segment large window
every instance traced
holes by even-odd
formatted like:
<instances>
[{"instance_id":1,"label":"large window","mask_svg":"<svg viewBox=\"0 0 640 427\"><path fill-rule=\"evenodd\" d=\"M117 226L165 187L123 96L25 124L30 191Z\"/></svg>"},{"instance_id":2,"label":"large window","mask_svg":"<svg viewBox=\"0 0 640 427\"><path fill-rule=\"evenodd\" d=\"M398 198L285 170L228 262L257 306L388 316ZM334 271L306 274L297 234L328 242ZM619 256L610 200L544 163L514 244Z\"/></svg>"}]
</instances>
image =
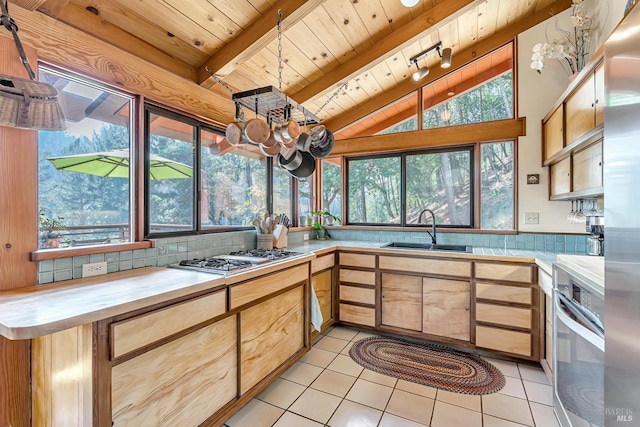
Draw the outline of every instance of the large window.
<instances>
[{"instance_id":1,"label":"large window","mask_svg":"<svg viewBox=\"0 0 640 427\"><path fill-rule=\"evenodd\" d=\"M478 143L459 147L372 157L352 158L347 160L347 224L358 225L385 225L418 226L420 215L426 208L434 212L437 226L444 227L475 228L509 230L514 229L514 142ZM421 224L431 224L430 216L422 218ZM476 206L480 207L480 218L474 217ZM475 191L476 185L480 192ZM476 165L476 155L479 161Z\"/></svg>"},{"instance_id":2,"label":"large window","mask_svg":"<svg viewBox=\"0 0 640 427\"><path fill-rule=\"evenodd\" d=\"M292 177L287 171L275 165L273 167L273 212L277 214L286 214L293 222L292 213L292 195L293 191L292 186Z\"/></svg>"},{"instance_id":3,"label":"large window","mask_svg":"<svg viewBox=\"0 0 640 427\"><path fill-rule=\"evenodd\" d=\"M40 67L39 79L58 88L60 102L66 118L66 130L56 132L38 131L38 152L39 172L38 177L39 249L62 247L129 242L132 234L132 202L130 160L132 98L109 88L63 73Z\"/></svg>"},{"instance_id":4,"label":"large window","mask_svg":"<svg viewBox=\"0 0 640 427\"><path fill-rule=\"evenodd\" d=\"M266 207L266 158L251 154L247 151L234 149L220 133L205 129L201 129L201 177L200 188L201 224L203 229L212 229L228 226L248 226L257 213L264 212Z\"/></svg>"},{"instance_id":5,"label":"large window","mask_svg":"<svg viewBox=\"0 0 640 427\"><path fill-rule=\"evenodd\" d=\"M342 195L341 158L331 158L322 161L322 189L323 195L322 206L323 210L328 211L333 215L342 219Z\"/></svg>"},{"instance_id":6,"label":"large window","mask_svg":"<svg viewBox=\"0 0 640 427\"><path fill-rule=\"evenodd\" d=\"M305 179L299 179L297 187L298 195L297 199L298 203L298 207L297 207L299 216L309 217L311 212L315 210L315 194L314 192L315 188L314 183L316 174L315 173ZM306 221L304 224L301 220L299 225L306 225Z\"/></svg>"}]
</instances>

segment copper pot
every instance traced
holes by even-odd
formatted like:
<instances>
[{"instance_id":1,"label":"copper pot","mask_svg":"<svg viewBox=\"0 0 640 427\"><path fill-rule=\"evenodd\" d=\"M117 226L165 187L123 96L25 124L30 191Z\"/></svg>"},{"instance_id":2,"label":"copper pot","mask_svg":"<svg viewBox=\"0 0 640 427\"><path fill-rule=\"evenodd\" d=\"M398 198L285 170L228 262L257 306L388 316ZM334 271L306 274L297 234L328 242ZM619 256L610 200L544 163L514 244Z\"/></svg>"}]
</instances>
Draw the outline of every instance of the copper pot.
<instances>
[{"instance_id":1,"label":"copper pot","mask_svg":"<svg viewBox=\"0 0 640 427\"><path fill-rule=\"evenodd\" d=\"M289 147L295 146L295 141L300 134L300 128L297 122L293 121L288 121L288 122L277 124L274 131L274 136L276 140L284 146Z\"/></svg>"},{"instance_id":2,"label":"copper pot","mask_svg":"<svg viewBox=\"0 0 640 427\"><path fill-rule=\"evenodd\" d=\"M242 143L244 138L243 133L244 127L244 123L240 122L233 122L228 124L225 133L226 138L231 145L236 146Z\"/></svg>"},{"instance_id":3,"label":"copper pot","mask_svg":"<svg viewBox=\"0 0 640 427\"><path fill-rule=\"evenodd\" d=\"M266 142L269 138L271 130L268 124L264 121L260 119L255 118L247 121L245 125L243 130L243 134L247 141L254 144L261 144Z\"/></svg>"}]
</instances>

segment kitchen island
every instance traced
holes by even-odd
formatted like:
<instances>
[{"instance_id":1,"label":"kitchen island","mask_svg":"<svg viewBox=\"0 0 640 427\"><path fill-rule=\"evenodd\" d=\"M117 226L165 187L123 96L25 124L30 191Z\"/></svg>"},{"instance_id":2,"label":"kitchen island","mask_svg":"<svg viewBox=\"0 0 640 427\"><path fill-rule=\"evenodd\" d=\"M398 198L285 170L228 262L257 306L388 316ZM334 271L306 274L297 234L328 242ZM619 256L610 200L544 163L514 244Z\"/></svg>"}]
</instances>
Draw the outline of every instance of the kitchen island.
<instances>
[{"instance_id":1,"label":"kitchen island","mask_svg":"<svg viewBox=\"0 0 640 427\"><path fill-rule=\"evenodd\" d=\"M310 283L315 288L325 320L322 329L335 320L349 325L403 336L414 337L531 360L539 360L542 343L541 315L537 268L546 269L552 257L539 260L534 253L497 253L496 249L474 248L474 253L455 253L379 247L384 243L328 240L288 248L307 255L269 264L226 277L190 271L152 267L0 293L0 334L12 339L31 339L32 348L33 425L97 426L120 425L218 425L270 384L310 348Z\"/></svg>"}]
</instances>

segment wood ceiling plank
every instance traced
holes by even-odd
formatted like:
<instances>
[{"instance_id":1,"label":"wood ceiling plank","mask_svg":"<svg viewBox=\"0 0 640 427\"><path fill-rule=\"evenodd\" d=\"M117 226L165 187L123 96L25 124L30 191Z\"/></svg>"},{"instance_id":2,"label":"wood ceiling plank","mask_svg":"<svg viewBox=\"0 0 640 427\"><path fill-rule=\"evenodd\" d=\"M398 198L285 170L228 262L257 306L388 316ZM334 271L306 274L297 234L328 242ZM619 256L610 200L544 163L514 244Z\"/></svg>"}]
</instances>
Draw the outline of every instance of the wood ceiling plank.
<instances>
[{"instance_id":1,"label":"wood ceiling plank","mask_svg":"<svg viewBox=\"0 0 640 427\"><path fill-rule=\"evenodd\" d=\"M478 36L479 16L479 12L478 8L476 8L462 15L458 19L459 25L457 26L458 30L458 37L460 45L464 46L472 44L477 40Z\"/></svg>"},{"instance_id":2,"label":"wood ceiling plank","mask_svg":"<svg viewBox=\"0 0 640 427\"><path fill-rule=\"evenodd\" d=\"M369 70L371 74L376 80L380 87L384 90L386 90L394 86L399 83L387 64L386 62L382 62Z\"/></svg>"},{"instance_id":3,"label":"wood ceiling plank","mask_svg":"<svg viewBox=\"0 0 640 427\"><path fill-rule=\"evenodd\" d=\"M250 61L258 66L261 73L269 81L276 82L275 86L278 87L278 63L277 52L273 52L267 49L264 49L254 55ZM296 90L295 88L304 87L308 82L303 75L299 73L291 67L286 64L283 64L282 73L282 90L285 92ZM243 90L250 89L252 88L243 88Z\"/></svg>"},{"instance_id":4,"label":"wood ceiling plank","mask_svg":"<svg viewBox=\"0 0 640 427\"><path fill-rule=\"evenodd\" d=\"M536 5L536 12L546 7L554 1L552 0L538 0L537 4Z\"/></svg>"},{"instance_id":5,"label":"wood ceiling plank","mask_svg":"<svg viewBox=\"0 0 640 427\"><path fill-rule=\"evenodd\" d=\"M123 12L128 10L136 14L140 18L159 26L173 35L204 53L208 55L212 55L221 48L224 44L223 40L198 25L194 25L193 21L186 16L180 13L176 13L176 9L161 0L141 0L137 1L121 0L112 0L121 6ZM96 0L98 7L100 2Z\"/></svg>"},{"instance_id":6,"label":"wood ceiling plank","mask_svg":"<svg viewBox=\"0 0 640 427\"><path fill-rule=\"evenodd\" d=\"M363 53L312 83L300 91L291 95L299 102L303 102L312 98L341 82L349 80L363 70L381 62L390 55L393 55L412 43L428 30L436 29L454 19L460 14L466 12L467 8L472 4L472 0L451 0L440 4L378 42Z\"/></svg>"},{"instance_id":7,"label":"wood ceiling plank","mask_svg":"<svg viewBox=\"0 0 640 427\"><path fill-rule=\"evenodd\" d=\"M277 19L278 9L282 14L282 31L284 32L290 27L301 20L311 11L322 4L326 0L287 0L273 6L259 18L241 32L221 49L216 55L211 57L200 67L198 82L202 85L208 87L216 84L205 69L206 66L219 76L224 77L228 75L235 69L265 47L271 42L277 38Z\"/></svg>"},{"instance_id":8,"label":"wood ceiling plank","mask_svg":"<svg viewBox=\"0 0 640 427\"><path fill-rule=\"evenodd\" d=\"M329 15L324 8L317 8L313 13L304 18L303 22L307 25L307 29L320 44L316 45L303 43L304 38L299 41L307 49L314 52L313 57L331 57L335 59L329 65L329 69L333 69L339 64L341 64L351 59L357 55L350 43L339 29L338 26Z\"/></svg>"},{"instance_id":9,"label":"wood ceiling plank","mask_svg":"<svg viewBox=\"0 0 640 427\"><path fill-rule=\"evenodd\" d=\"M162 3L171 10L173 10L172 16L181 16L187 18L190 22L189 29L202 29L219 39L223 44L228 42L240 32L242 28L215 6L203 0L180 0L178 5L176 1L162 0ZM238 3L242 3L242 0L238 0ZM221 47L217 46L216 51Z\"/></svg>"},{"instance_id":10,"label":"wood ceiling plank","mask_svg":"<svg viewBox=\"0 0 640 427\"><path fill-rule=\"evenodd\" d=\"M374 42L390 34L393 30L390 24L380 1L381 0L368 0L366 1L361 1L353 2L353 5L361 20L364 24L369 34Z\"/></svg>"},{"instance_id":11,"label":"wood ceiling plank","mask_svg":"<svg viewBox=\"0 0 640 427\"><path fill-rule=\"evenodd\" d=\"M31 12L21 8L15 8L12 12L13 17L20 23L20 35L24 44L34 47L38 50L39 59L86 75L143 96L148 99L194 115L208 122L220 124L234 120L234 105L226 99L198 85L105 42L91 37L87 37L85 33L39 12Z\"/></svg>"},{"instance_id":12,"label":"wood ceiling plank","mask_svg":"<svg viewBox=\"0 0 640 427\"><path fill-rule=\"evenodd\" d=\"M368 97L376 96L378 94L382 93L383 89L377 81L373 76L370 71L366 71L355 78L356 84L364 90Z\"/></svg>"},{"instance_id":13,"label":"wood ceiling plank","mask_svg":"<svg viewBox=\"0 0 640 427\"><path fill-rule=\"evenodd\" d=\"M478 5L478 40L482 40L496 33L498 16L500 0L487 0Z\"/></svg>"},{"instance_id":14,"label":"wood ceiling plank","mask_svg":"<svg viewBox=\"0 0 640 427\"><path fill-rule=\"evenodd\" d=\"M519 0L501 0L500 3L498 13L497 28L504 28L508 26L513 25L516 21L518 4Z\"/></svg>"},{"instance_id":15,"label":"wood ceiling plank","mask_svg":"<svg viewBox=\"0 0 640 427\"><path fill-rule=\"evenodd\" d=\"M247 0L207 0L207 2L213 6L232 21L240 28L245 28L262 15L262 13Z\"/></svg>"},{"instance_id":16,"label":"wood ceiling plank","mask_svg":"<svg viewBox=\"0 0 640 427\"><path fill-rule=\"evenodd\" d=\"M262 14L266 13L268 10L276 4L276 0L248 0L249 3L257 10Z\"/></svg>"},{"instance_id":17,"label":"wood ceiling plank","mask_svg":"<svg viewBox=\"0 0 640 427\"><path fill-rule=\"evenodd\" d=\"M403 6L400 1L390 0L392 1L387 0L382 2L382 5L386 16L393 31L397 30L408 23L413 19L411 15L410 10Z\"/></svg>"},{"instance_id":18,"label":"wood ceiling plank","mask_svg":"<svg viewBox=\"0 0 640 427\"><path fill-rule=\"evenodd\" d=\"M436 69L428 77L426 82L420 82L424 84L433 81L470 63L476 59L510 42L520 33L549 18L551 13L556 14L571 7L571 0L556 0L553 4L518 23L510 26L497 33L493 36L477 43L476 45L455 54L451 68L444 70L440 68ZM418 84L410 79L406 79L394 88L353 108L340 116L329 120L324 124L332 129L338 130L349 125L396 100L417 89Z\"/></svg>"},{"instance_id":19,"label":"wood ceiling plank","mask_svg":"<svg viewBox=\"0 0 640 427\"><path fill-rule=\"evenodd\" d=\"M197 78L196 69L182 60L169 56L161 50L134 36L104 19L89 12L86 9L75 3L70 3L67 7L59 11L57 15L57 19L83 31L92 36L116 46L167 70L173 73L193 81Z\"/></svg>"},{"instance_id":20,"label":"wood ceiling plank","mask_svg":"<svg viewBox=\"0 0 640 427\"><path fill-rule=\"evenodd\" d=\"M65 8L69 2L69 0L46 0L39 6L37 10L50 16L56 18L59 12Z\"/></svg>"},{"instance_id":21,"label":"wood ceiling plank","mask_svg":"<svg viewBox=\"0 0 640 427\"><path fill-rule=\"evenodd\" d=\"M531 15L535 12L537 0L521 0L518 2L518 6L516 14L516 20L519 21L523 19L527 16Z\"/></svg>"},{"instance_id":22,"label":"wood ceiling plank","mask_svg":"<svg viewBox=\"0 0 640 427\"><path fill-rule=\"evenodd\" d=\"M414 70L410 70L410 68L402 52L399 52L394 55L386 60L384 62L391 71L398 83L403 80L409 77Z\"/></svg>"},{"instance_id":23,"label":"wood ceiling plank","mask_svg":"<svg viewBox=\"0 0 640 427\"><path fill-rule=\"evenodd\" d=\"M354 155L387 152L391 152L430 147L444 147L472 141L477 142L513 139L525 135L525 119L521 118L500 121L431 129L346 139L336 141L331 156L346 155Z\"/></svg>"},{"instance_id":24,"label":"wood ceiling plank","mask_svg":"<svg viewBox=\"0 0 640 427\"><path fill-rule=\"evenodd\" d=\"M133 35L168 54L193 66L197 66L209 56L200 51L193 45L177 37L170 37L167 32L167 29L148 21L142 17L123 6L116 0L74 0L69 4L73 4L81 8L93 7L97 9L100 17L111 24L116 26ZM48 5L48 3L39 9L39 10L54 18L65 9L62 9L57 12L43 11L44 6Z\"/></svg>"},{"instance_id":25,"label":"wood ceiling plank","mask_svg":"<svg viewBox=\"0 0 640 427\"><path fill-rule=\"evenodd\" d=\"M41 6L47 0L12 0L12 2L11 3L19 6L23 8L31 11L35 10Z\"/></svg>"},{"instance_id":26,"label":"wood ceiling plank","mask_svg":"<svg viewBox=\"0 0 640 427\"><path fill-rule=\"evenodd\" d=\"M302 76L306 82L308 82L324 74L322 70L316 65L316 63L306 56L297 43L292 42L288 37L282 37L282 52L283 68L290 68L298 74ZM267 48L277 59L278 51L278 44L276 40L267 46Z\"/></svg>"},{"instance_id":27,"label":"wood ceiling plank","mask_svg":"<svg viewBox=\"0 0 640 427\"><path fill-rule=\"evenodd\" d=\"M358 53L362 53L373 45L373 41L365 26L350 0L328 0L323 7L335 23L340 31L350 43L354 50Z\"/></svg>"}]
</instances>

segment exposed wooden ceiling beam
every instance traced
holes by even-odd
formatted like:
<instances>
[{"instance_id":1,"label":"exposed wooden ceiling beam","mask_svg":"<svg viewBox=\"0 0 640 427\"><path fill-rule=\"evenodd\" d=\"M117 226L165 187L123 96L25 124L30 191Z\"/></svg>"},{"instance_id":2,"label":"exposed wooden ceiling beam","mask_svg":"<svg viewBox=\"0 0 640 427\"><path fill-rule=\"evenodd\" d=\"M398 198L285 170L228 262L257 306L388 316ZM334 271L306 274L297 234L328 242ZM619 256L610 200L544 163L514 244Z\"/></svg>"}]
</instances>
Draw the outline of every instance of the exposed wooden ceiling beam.
<instances>
[{"instance_id":1,"label":"exposed wooden ceiling beam","mask_svg":"<svg viewBox=\"0 0 640 427\"><path fill-rule=\"evenodd\" d=\"M210 76L205 67L209 68L217 75L224 77L260 51L277 38L277 19L278 11L282 12L282 32L294 25L327 0L287 0L276 2L268 11L246 28L236 37L224 46L201 67L199 71L198 83L205 87L212 87L216 83Z\"/></svg>"},{"instance_id":2,"label":"exposed wooden ceiling beam","mask_svg":"<svg viewBox=\"0 0 640 427\"><path fill-rule=\"evenodd\" d=\"M70 0L44 0L37 10L50 16L57 19L59 13L66 7Z\"/></svg>"},{"instance_id":3,"label":"exposed wooden ceiling beam","mask_svg":"<svg viewBox=\"0 0 640 427\"><path fill-rule=\"evenodd\" d=\"M348 81L365 70L375 66L417 40L428 31L434 31L462 15L473 7L474 0L447 0L438 4L368 48L365 52L356 56L351 60L341 65L290 96L298 102L303 103L333 88L339 84Z\"/></svg>"},{"instance_id":4,"label":"exposed wooden ceiling beam","mask_svg":"<svg viewBox=\"0 0 640 427\"><path fill-rule=\"evenodd\" d=\"M510 26L498 33L477 43L476 45L461 52L456 52L453 57L452 67L448 69L436 68L428 75L427 79L417 82L409 78L391 89L375 97L370 98L367 102L363 103L339 116L329 120L323 124L333 130L337 131L359 120L377 110L407 95L421 87L435 80L468 64L474 60L514 40L518 34L532 27L569 8L572 4L572 0L555 0L552 4L519 22Z\"/></svg>"},{"instance_id":5,"label":"exposed wooden ceiling beam","mask_svg":"<svg viewBox=\"0 0 640 427\"><path fill-rule=\"evenodd\" d=\"M190 113L212 123L223 124L233 120L235 112L233 103L217 94L132 54L100 40L92 37L81 31L39 12L31 11L15 6L11 13L20 26L20 35L23 43L37 49L39 59L83 74L143 96L148 99L173 108Z\"/></svg>"},{"instance_id":6,"label":"exposed wooden ceiling beam","mask_svg":"<svg viewBox=\"0 0 640 427\"><path fill-rule=\"evenodd\" d=\"M353 155L399 151L432 147L442 147L469 142L485 142L512 139L525 135L526 123L525 118L519 118L500 121L431 129L426 130L379 135L341 140L336 141L331 156Z\"/></svg>"},{"instance_id":7,"label":"exposed wooden ceiling beam","mask_svg":"<svg viewBox=\"0 0 640 427\"><path fill-rule=\"evenodd\" d=\"M197 77L197 70L185 62L170 56L159 49L112 24L98 16L88 12L76 4L72 3L63 8L56 7L55 10L46 9L44 5L37 10L108 43L121 48L137 56L189 80L194 81Z\"/></svg>"}]
</instances>

